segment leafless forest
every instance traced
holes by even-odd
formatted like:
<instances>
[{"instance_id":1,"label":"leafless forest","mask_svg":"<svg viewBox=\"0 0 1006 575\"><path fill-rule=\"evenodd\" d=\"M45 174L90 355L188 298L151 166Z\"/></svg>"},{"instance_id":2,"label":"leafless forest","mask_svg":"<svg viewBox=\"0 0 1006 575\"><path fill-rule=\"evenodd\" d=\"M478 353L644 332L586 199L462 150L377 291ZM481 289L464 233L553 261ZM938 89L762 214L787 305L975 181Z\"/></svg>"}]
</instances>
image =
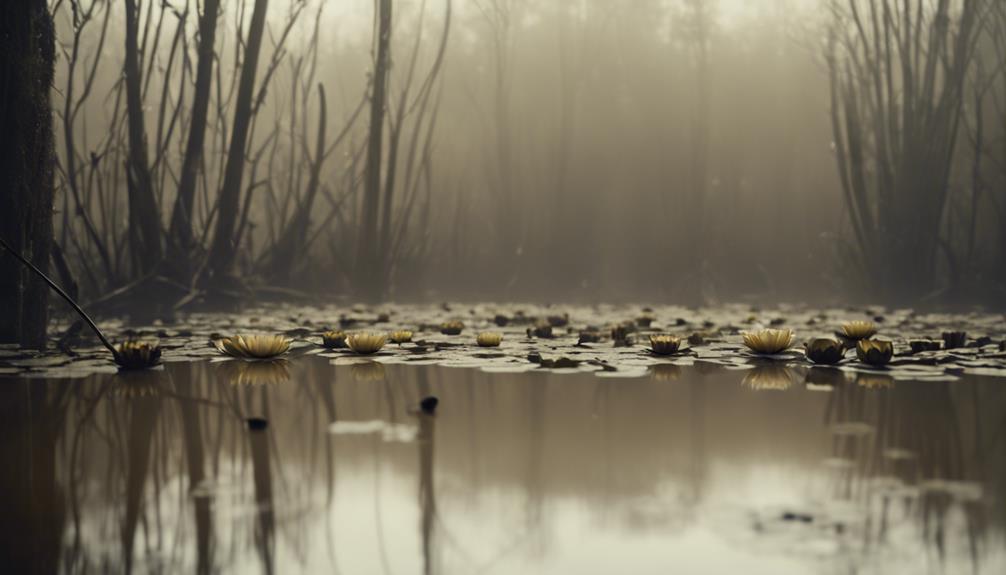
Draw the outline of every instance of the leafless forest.
<instances>
[{"instance_id":1,"label":"leafless forest","mask_svg":"<svg viewBox=\"0 0 1006 575\"><path fill-rule=\"evenodd\" d=\"M55 138L53 274L99 311L152 302L165 309L244 297L290 297L302 293L398 300L441 298L590 300L665 299L694 304L738 299L823 301L1002 302L1006 270L1006 3L992 0L252 0L49 0L57 42L51 100Z\"/></svg>"}]
</instances>

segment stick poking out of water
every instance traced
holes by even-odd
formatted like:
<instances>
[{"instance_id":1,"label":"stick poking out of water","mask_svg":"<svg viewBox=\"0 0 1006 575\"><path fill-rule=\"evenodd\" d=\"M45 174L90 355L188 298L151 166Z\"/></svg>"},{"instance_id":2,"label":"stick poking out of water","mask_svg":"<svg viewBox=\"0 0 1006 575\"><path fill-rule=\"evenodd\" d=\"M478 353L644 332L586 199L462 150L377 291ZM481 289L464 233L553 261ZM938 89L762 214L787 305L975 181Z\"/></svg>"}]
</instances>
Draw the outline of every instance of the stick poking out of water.
<instances>
[{"instance_id":1,"label":"stick poking out of water","mask_svg":"<svg viewBox=\"0 0 1006 575\"><path fill-rule=\"evenodd\" d=\"M112 352L113 356L117 357L118 353L114 347L108 340L94 322L74 300L61 288L43 272L14 249L2 238L0 238L0 245L43 280L72 307L83 320L87 323L107 349Z\"/></svg>"}]
</instances>

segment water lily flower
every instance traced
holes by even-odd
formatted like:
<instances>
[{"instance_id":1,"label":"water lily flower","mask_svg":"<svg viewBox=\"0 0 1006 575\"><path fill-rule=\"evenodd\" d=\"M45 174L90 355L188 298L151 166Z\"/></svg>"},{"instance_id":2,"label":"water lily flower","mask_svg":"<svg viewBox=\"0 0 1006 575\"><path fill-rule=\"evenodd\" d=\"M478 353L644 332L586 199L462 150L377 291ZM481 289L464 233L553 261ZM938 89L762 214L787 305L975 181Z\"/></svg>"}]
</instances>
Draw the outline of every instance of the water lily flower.
<instances>
[{"instance_id":1,"label":"water lily flower","mask_svg":"<svg viewBox=\"0 0 1006 575\"><path fill-rule=\"evenodd\" d=\"M744 343L748 348L756 353L769 355L781 353L792 346L795 336L794 331L787 329L764 329L753 333L747 332L743 333L743 339Z\"/></svg>"},{"instance_id":2,"label":"water lily flower","mask_svg":"<svg viewBox=\"0 0 1006 575\"><path fill-rule=\"evenodd\" d=\"M844 344L832 338L817 338L806 344L805 353L808 359L817 364L831 365L837 363L843 359L845 350Z\"/></svg>"},{"instance_id":3,"label":"water lily flower","mask_svg":"<svg viewBox=\"0 0 1006 575\"><path fill-rule=\"evenodd\" d=\"M498 332L482 332L477 335L476 342L481 347L496 347L500 345L503 335Z\"/></svg>"},{"instance_id":4,"label":"water lily flower","mask_svg":"<svg viewBox=\"0 0 1006 575\"><path fill-rule=\"evenodd\" d=\"M451 320L441 324L441 333L445 335L458 335L461 333L465 326L463 322L459 320Z\"/></svg>"},{"instance_id":5,"label":"water lily flower","mask_svg":"<svg viewBox=\"0 0 1006 575\"><path fill-rule=\"evenodd\" d=\"M850 340L857 341L870 338L878 332L876 326L872 321L859 320L855 320L842 324L840 336L841 335Z\"/></svg>"},{"instance_id":6,"label":"water lily flower","mask_svg":"<svg viewBox=\"0 0 1006 575\"><path fill-rule=\"evenodd\" d=\"M143 342L130 340L120 344L114 349L113 358L116 364L123 370L134 370L147 369L155 366L160 363L161 353L161 349L158 342Z\"/></svg>"},{"instance_id":7,"label":"water lily flower","mask_svg":"<svg viewBox=\"0 0 1006 575\"><path fill-rule=\"evenodd\" d=\"M408 330L397 330L388 335L391 342L401 345L401 344L411 342L412 340L413 332Z\"/></svg>"},{"instance_id":8,"label":"water lily flower","mask_svg":"<svg viewBox=\"0 0 1006 575\"><path fill-rule=\"evenodd\" d=\"M893 356L893 344L889 341L864 339L857 342L857 355L860 361L872 366L879 367L886 365L890 361Z\"/></svg>"},{"instance_id":9,"label":"water lily flower","mask_svg":"<svg viewBox=\"0 0 1006 575\"><path fill-rule=\"evenodd\" d=\"M553 338L553 326L548 323L540 323L532 328L528 328L526 331L528 338L535 337L548 339Z\"/></svg>"},{"instance_id":10,"label":"water lily flower","mask_svg":"<svg viewBox=\"0 0 1006 575\"><path fill-rule=\"evenodd\" d=\"M327 331L322 334L323 346L328 349L345 348L346 347L346 334L342 331Z\"/></svg>"},{"instance_id":11,"label":"water lily flower","mask_svg":"<svg viewBox=\"0 0 1006 575\"><path fill-rule=\"evenodd\" d=\"M659 355L670 355L675 353L679 350L681 342L681 338L671 335L650 335L649 339L652 353Z\"/></svg>"},{"instance_id":12,"label":"water lily flower","mask_svg":"<svg viewBox=\"0 0 1006 575\"><path fill-rule=\"evenodd\" d=\"M347 340L348 347L353 351L359 354L372 354L377 352L382 349L386 342L386 337L384 334L370 333L357 333L349 336Z\"/></svg>"},{"instance_id":13,"label":"water lily flower","mask_svg":"<svg viewBox=\"0 0 1006 575\"><path fill-rule=\"evenodd\" d=\"M222 353L236 358L251 359L271 359L284 354L289 350L292 340L284 336L274 335L237 335L233 337L225 337L214 341L214 346Z\"/></svg>"}]
</instances>

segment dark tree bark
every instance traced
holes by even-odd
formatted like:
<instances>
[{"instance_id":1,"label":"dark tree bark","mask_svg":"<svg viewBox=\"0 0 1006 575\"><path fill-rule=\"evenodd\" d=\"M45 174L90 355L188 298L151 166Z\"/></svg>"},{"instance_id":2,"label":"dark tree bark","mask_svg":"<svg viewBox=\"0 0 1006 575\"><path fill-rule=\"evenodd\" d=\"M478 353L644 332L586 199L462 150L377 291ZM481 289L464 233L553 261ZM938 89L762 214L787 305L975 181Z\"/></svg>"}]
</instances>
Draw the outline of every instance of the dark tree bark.
<instances>
[{"instance_id":1,"label":"dark tree bark","mask_svg":"<svg viewBox=\"0 0 1006 575\"><path fill-rule=\"evenodd\" d=\"M54 164L50 90L53 81L54 59L53 25L45 0L0 1L0 236L43 271L47 270L52 243L53 168ZM45 346L49 289L9 254L0 250L0 300L6 309L0 315L0 342L41 348Z\"/></svg>"},{"instance_id":2,"label":"dark tree bark","mask_svg":"<svg viewBox=\"0 0 1006 575\"><path fill-rule=\"evenodd\" d=\"M387 84L390 67L390 52L392 9L392 0L379 0L378 6L377 53L374 67L373 86L371 98L370 123L365 171L364 194L358 243L356 265L359 282L358 289L370 298L381 298L379 256L377 252L378 238L378 219L381 190L384 125L387 101Z\"/></svg>"},{"instance_id":3,"label":"dark tree bark","mask_svg":"<svg viewBox=\"0 0 1006 575\"><path fill-rule=\"evenodd\" d=\"M218 205L218 218L209 258L209 269L213 277L219 278L229 273L236 251L235 230L239 212L239 202L245 164L245 155L253 114L253 99L255 95L255 81L269 0L256 0L249 29L239 83L232 134Z\"/></svg>"},{"instance_id":4,"label":"dark tree bark","mask_svg":"<svg viewBox=\"0 0 1006 575\"><path fill-rule=\"evenodd\" d=\"M203 13L199 22L199 35L198 58L195 89L191 111L192 116L185 153L179 179L178 190L170 224L169 249L174 266L184 266L194 243L193 239L192 220L198 170L202 160L213 76L214 46L220 0L206 0Z\"/></svg>"},{"instance_id":5,"label":"dark tree bark","mask_svg":"<svg viewBox=\"0 0 1006 575\"><path fill-rule=\"evenodd\" d=\"M134 273L150 273L160 262L162 254L160 217L154 193L147 151L147 139L143 112L142 95L143 87L139 60L138 23L139 14L135 0L125 0L126 20L124 76L126 86L129 151L127 163L127 182L129 206L129 234Z\"/></svg>"}]
</instances>

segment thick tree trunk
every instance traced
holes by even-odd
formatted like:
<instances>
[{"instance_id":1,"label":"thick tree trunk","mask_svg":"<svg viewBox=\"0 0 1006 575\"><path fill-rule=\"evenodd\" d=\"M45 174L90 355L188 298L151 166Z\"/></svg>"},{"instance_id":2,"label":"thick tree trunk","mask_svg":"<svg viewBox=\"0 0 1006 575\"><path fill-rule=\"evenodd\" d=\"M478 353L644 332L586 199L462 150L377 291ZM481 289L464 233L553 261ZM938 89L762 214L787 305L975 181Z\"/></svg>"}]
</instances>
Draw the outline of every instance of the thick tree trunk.
<instances>
[{"instance_id":1,"label":"thick tree trunk","mask_svg":"<svg viewBox=\"0 0 1006 575\"><path fill-rule=\"evenodd\" d=\"M160 262L162 255L160 217L154 193L147 152L147 142L142 101L142 81L139 60L138 23L139 15L135 0L125 0L126 20L124 76L126 86L129 151L127 166L127 181L129 205L129 234L134 273L149 274Z\"/></svg>"},{"instance_id":2,"label":"thick tree trunk","mask_svg":"<svg viewBox=\"0 0 1006 575\"><path fill-rule=\"evenodd\" d=\"M180 268L185 266L193 245L192 221L198 169L202 159L213 75L214 46L220 0L206 0L203 13L199 22L199 41L195 91L191 110L192 118L184 157L179 179L178 192L174 206L170 225L169 248L172 263L175 268Z\"/></svg>"},{"instance_id":3,"label":"thick tree trunk","mask_svg":"<svg viewBox=\"0 0 1006 575\"><path fill-rule=\"evenodd\" d=\"M268 5L268 0L256 0L249 29L239 83L232 134L218 206L218 218L209 258L210 272L215 279L227 275L233 262L237 247L234 241L245 162L245 154L253 113L254 88Z\"/></svg>"},{"instance_id":4,"label":"thick tree trunk","mask_svg":"<svg viewBox=\"0 0 1006 575\"><path fill-rule=\"evenodd\" d=\"M381 187L384 122L387 100L387 83L390 66L390 52L392 9L392 0L379 0L378 7L377 53L376 57L371 98L370 125L365 172L364 195L357 249L356 271L359 284L357 288L362 294L375 299L381 297L383 290L379 285L381 273L378 264L380 256L377 252L378 236L378 218Z\"/></svg>"},{"instance_id":5,"label":"thick tree trunk","mask_svg":"<svg viewBox=\"0 0 1006 575\"><path fill-rule=\"evenodd\" d=\"M54 65L54 39L52 22L45 0L0 1L0 236L43 271L47 270L52 244L53 159L53 141L50 96ZM9 254L0 252L0 300L5 307L0 316L0 342L44 348L47 322L48 288Z\"/></svg>"}]
</instances>

